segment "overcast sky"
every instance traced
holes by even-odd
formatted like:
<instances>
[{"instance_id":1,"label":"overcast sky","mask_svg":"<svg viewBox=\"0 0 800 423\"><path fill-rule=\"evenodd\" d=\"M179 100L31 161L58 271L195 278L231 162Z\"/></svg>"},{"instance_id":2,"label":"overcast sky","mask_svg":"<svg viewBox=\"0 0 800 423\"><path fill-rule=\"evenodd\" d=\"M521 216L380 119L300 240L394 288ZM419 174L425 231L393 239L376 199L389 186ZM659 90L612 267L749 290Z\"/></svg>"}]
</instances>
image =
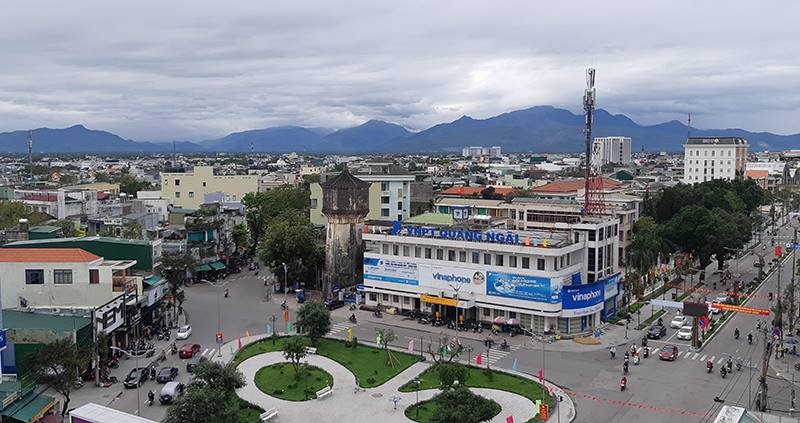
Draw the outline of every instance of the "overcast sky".
<instances>
[{"instance_id":1,"label":"overcast sky","mask_svg":"<svg viewBox=\"0 0 800 423\"><path fill-rule=\"evenodd\" d=\"M369 119L383 119L417 130L466 115L481 119L514 109L549 104L580 112L585 67L597 67L598 106L648 125L693 114L693 126L704 128L737 127L781 133L800 133L800 38L797 24L800 2L788 1L526 1L327 1L106 1L6 1L0 8L0 131L41 127L63 127L78 123L138 140L203 139L248 129L290 124L337 128L357 125Z\"/></svg>"}]
</instances>

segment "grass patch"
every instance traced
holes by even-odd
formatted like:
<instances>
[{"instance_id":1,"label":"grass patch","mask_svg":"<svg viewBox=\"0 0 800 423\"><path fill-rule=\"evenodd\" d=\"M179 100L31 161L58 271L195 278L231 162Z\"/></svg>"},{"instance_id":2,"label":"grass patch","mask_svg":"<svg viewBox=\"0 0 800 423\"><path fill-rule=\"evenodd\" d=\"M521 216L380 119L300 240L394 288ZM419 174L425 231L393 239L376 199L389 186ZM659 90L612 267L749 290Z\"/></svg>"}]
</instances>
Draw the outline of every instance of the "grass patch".
<instances>
[{"instance_id":1,"label":"grass patch","mask_svg":"<svg viewBox=\"0 0 800 423\"><path fill-rule=\"evenodd\" d=\"M468 387L497 389L518 394L527 398L533 402L544 399L552 411L553 403L552 397L544 393L541 385L529 379L493 370L487 373L486 369L472 366L468 366L469 375L464 385ZM420 390L431 389L439 389L439 379L434 367L432 366L419 375L421 381L420 386ZM414 392L416 389L414 383L411 381L398 388L402 392ZM538 416L528 421L531 422L538 422Z\"/></svg>"},{"instance_id":2,"label":"grass patch","mask_svg":"<svg viewBox=\"0 0 800 423\"><path fill-rule=\"evenodd\" d=\"M433 399L431 400L425 401L418 403L406 408L405 412L405 416L411 420L416 422L425 423L430 422L438 406L437 400Z\"/></svg>"},{"instance_id":3,"label":"grass patch","mask_svg":"<svg viewBox=\"0 0 800 423\"><path fill-rule=\"evenodd\" d=\"M359 385L364 388L379 386L403 371L419 360L418 356L400 352L392 351L393 367L386 366L386 353L380 349L363 345L352 348L346 342L327 338L320 338L317 347L317 354L332 359L348 369L357 377ZM273 345L273 339L267 338L245 346L232 361L237 367L241 362L256 355L268 352L281 351L288 337L278 337Z\"/></svg>"},{"instance_id":4,"label":"grass patch","mask_svg":"<svg viewBox=\"0 0 800 423\"><path fill-rule=\"evenodd\" d=\"M279 363L259 369L255 376L255 384L262 392L280 399L291 401L302 401L316 398L315 393L327 386L333 386L333 379L331 375L318 367L307 365L301 365L299 379L295 377L295 371L290 363Z\"/></svg>"},{"instance_id":5,"label":"grass patch","mask_svg":"<svg viewBox=\"0 0 800 423\"><path fill-rule=\"evenodd\" d=\"M265 411L263 409L242 399L237 396L236 395L234 400L237 404L238 408L238 417L237 421L244 423L260 423L259 415Z\"/></svg>"},{"instance_id":6,"label":"grass patch","mask_svg":"<svg viewBox=\"0 0 800 423\"><path fill-rule=\"evenodd\" d=\"M413 421L424 423L428 423L432 421L437 410L441 407L443 402L439 395L429 400L414 404L406 408L405 413L406 417ZM471 421L475 421L487 415L492 414L489 418L481 421L487 421L497 416L502 411L500 406L494 401L474 394L470 394L485 403L480 405L472 405L472 409L480 413L485 413L478 417L475 413L462 409L459 414L472 417ZM464 401L459 404L468 406Z\"/></svg>"}]
</instances>

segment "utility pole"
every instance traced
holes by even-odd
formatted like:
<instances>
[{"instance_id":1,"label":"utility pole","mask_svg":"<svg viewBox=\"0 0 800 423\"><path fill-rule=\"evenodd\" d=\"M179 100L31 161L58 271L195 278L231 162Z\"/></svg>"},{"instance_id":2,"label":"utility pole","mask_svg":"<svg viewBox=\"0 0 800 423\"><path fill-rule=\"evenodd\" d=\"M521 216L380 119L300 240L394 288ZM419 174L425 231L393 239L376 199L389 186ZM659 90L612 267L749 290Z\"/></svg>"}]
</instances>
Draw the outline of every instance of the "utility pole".
<instances>
[{"instance_id":1,"label":"utility pole","mask_svg":"<svg viewBox=\"0 0 800 423\"><path fill-rule=\"evenodd\" d=\"M757 409L762 412L766 411L767 405L767 372L769 364L770 355L772 347L772 343L769 339L769 334L768 325L764 325L763 332L764 349L762 357L762 371L759 379L760 391L757 400Z\"/></svg>"},{"instance_id":2,"label":"utility pole","mask_svg":"<svg viewBox=\"0 0 800 423\"><path fill-rule=\"evenodd\" d=\"M29 172L29 180L32 184L33 179L32 156L32 148L33 144L32 135L32 130L28 130L28 137L27 144L28 150Z\"/></svg>"}]
</instances>

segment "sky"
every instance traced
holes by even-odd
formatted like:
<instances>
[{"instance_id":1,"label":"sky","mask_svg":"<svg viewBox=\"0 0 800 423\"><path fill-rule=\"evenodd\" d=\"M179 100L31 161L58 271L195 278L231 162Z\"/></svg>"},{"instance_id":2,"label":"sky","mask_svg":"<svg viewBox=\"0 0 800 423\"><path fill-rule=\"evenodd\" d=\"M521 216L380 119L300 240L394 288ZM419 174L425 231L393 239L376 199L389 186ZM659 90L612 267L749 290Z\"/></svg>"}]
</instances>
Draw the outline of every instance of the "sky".
<instances>
[{"instance_id":1,"label":"sky","mask_svg":"<svg viewBox=\"0 0 800 423\"><path fill-rule=\"evenodd\" d=\"M140 0L132 2L40 0L32 2L3 2L0 20L0 131L81 124L138 140L199 140L219 137L231 132L282 125L333 128L353 127L370 119L382 119L417 131L467 115L478 119L537 105L552 105L580 113L586 67L596 67L597 107L624 114L644 125L692 116L692 125L701 128L740 128L786 134L800 132L800 44L795 22L800 14L800 2L784 1L513 1L498 0L308 1L162 1Z\"/></svg>"}]
</instances>

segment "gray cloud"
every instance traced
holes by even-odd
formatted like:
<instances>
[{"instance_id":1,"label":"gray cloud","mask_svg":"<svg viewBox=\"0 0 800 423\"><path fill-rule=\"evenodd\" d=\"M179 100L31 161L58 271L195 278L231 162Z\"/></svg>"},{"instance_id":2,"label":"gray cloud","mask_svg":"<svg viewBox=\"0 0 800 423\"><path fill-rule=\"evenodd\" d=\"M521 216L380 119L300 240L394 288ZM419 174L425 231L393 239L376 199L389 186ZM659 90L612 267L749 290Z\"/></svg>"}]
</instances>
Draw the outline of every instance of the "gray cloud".
<instances>
[{"instance_id":1,"label":"gray cloud","mask_svg":"<svg viewBox=\"0 0 800 423\"><path fill-rule=\"evenodd\" d=\"M120 3L95 0L69 4L54 0L6 4L0 18L0 54L4 59L0 77L0 130L81 123L136 139L200 139L253 128L290 124L330 127L353 126L369 119L384 119L418 130L465 114L480 118L531 105L551 104L579 111L586 66L598 68L598 105L614 113L624 113L645 124L684 118L689 111L697 127L740 127L784 133L800 132L795 116L800 104L800 53L792 19L800 10L800 3L780 1L746 2L637 2L545 1L425 1L381 2L358 1L228 2L189 1Z\"/></svg>"}]
</instances>

